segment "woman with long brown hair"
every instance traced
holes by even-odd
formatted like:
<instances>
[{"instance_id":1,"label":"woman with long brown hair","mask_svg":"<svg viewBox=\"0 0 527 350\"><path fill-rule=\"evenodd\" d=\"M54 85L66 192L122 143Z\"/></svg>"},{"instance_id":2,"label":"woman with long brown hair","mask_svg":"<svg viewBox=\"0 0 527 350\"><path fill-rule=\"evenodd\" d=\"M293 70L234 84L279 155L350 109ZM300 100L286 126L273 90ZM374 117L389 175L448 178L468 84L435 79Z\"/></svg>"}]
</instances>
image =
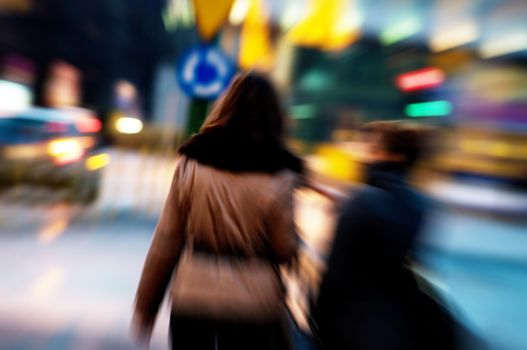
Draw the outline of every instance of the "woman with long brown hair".
<instances>
[{"instance_id":1,"label":"woman with long brown hair","mask_svg":"<svg viewBox=\"0 0 527 350\"><path fill-rule=\"evenodd\" d=\"M289 261L296 255L297 243L293 219L293 192L303 168L302 162L287 150L283 141L284 117L276 91L267 79L254 73L246 73L236 76L230 87L217 103L197 134L180 147L172 185L150 247L137 293L134 315L136 330L147 340L151 332L159 307L170 284L172 306L171 327L172 347L179 349L289 349L290 344L284 324L283 288L278 273L278 265Z\"/></svg>"}]
</instances>

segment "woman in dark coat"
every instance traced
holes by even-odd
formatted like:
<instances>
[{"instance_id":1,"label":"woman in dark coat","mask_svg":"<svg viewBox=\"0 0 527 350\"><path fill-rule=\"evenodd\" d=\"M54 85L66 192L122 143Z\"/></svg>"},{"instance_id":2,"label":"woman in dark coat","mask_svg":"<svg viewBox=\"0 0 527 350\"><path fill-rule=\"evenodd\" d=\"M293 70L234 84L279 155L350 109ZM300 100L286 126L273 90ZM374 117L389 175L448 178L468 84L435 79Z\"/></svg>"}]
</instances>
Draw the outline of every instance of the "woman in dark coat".
<instances>
[{"instance_id":1,"label":"woman in dark coat","mask_svg":"<svg viewBox=\"0 0 527 350\"><path fill-rule=\"evenodd\" d=\"M339 220L326 271L323 277L314 314L320 337L326 349L353 350L398 349L404 350L421 349L450 349L454 347L454 336L450 316L436 302L421 291L407 260L408 254L413 248L423 223L427 208L426 200L408 184L408 174L421 152L421 134L415 127L391 122L379 122L368 126L363 134L366 139L365 148L366 178L367 186L354 193L344 206Z\"/></svg>"}]
</instances>

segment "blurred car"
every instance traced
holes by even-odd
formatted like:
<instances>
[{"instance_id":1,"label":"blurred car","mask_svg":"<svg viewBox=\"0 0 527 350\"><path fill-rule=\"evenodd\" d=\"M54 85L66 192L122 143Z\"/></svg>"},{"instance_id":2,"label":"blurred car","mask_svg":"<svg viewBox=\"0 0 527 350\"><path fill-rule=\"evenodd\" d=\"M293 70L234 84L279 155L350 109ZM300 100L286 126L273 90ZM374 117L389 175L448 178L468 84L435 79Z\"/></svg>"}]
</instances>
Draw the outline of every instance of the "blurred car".
<instances>
[{"instance_id":1,"label":"blurred car","mask_svg":"<svg viewBox=\"0 0 527 350\"><path fill-rule=\"evenodd\" d=\"M98 137L102 127L101 123L90 111L76 108L64 109L53 109L35 108L14 114L0 116L0 185L5 187L24 183L70 189L68 199L76 202L91 203L97 198L99 190L101 169L109 162L109 156L98 149Z\"/></svg>"}]
</instances>

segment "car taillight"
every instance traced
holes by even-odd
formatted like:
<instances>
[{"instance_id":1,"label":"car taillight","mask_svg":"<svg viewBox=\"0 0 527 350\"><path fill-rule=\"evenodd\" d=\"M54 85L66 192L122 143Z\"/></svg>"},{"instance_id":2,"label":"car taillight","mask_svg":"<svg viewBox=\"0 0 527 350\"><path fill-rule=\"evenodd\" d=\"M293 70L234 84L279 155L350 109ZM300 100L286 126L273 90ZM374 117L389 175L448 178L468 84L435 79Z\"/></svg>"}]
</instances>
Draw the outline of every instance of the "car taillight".
<instances>
[{"instance_id":1,"label":"car taillight","mask_svg":"<svg viewBox=\"0 0 527 350\"><path fill-rule=\"evenodd\" d=\"M68 125L64 123L56 122L50 122L46 124L45 128L47 132L52 133L63 133L67 132L68 129Z\"/></svg>"},{"instance_id":2,"label":"car taillight","mask_svg":"<svg viewBox=\"0 0 527 350\"><path fill-rule=\"evenodd\" d=\"M54 163L58 165L63 165L77 161L82 158L84 151L82 144L78 140L66 138L67 139L59 139L49 142L48 147L48 153L52 158Z\"/></svg>"},{"instance_id":3,"label":"car taillight","mask_svg":"<svg viewBox=\"0 0 527 350\"><path fill-rule=\"evenodd\" d=\"M82 133L95 133L99 132L102 128L102 124L100 120L95 118L89 117L85 117L87 118L82 118L77 121L76 124L77 130Z\"/></svg>"}]
</instances>

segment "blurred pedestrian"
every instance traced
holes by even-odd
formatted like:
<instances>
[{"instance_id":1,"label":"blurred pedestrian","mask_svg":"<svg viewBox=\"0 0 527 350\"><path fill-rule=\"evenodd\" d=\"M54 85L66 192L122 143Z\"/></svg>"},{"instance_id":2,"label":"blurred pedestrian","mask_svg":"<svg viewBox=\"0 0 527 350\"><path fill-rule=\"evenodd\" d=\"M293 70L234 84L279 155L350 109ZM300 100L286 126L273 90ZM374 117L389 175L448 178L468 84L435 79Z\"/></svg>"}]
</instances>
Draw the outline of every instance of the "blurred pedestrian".
<instances>
[{"instance_id":1,"label":"blurred pedestrian","mask_svg":"<svg viewBox=\"0 0 527 350\"><path fill-rule=\"evenodd\" d=\"M226 93L221 97L204 123L200 132L180 147L172 185L164 208L156 228L137 292L134 317L134 324L141 339L148 341L159 307L170 283L172 311L170 325L172 348L179 349L289 349L291 345L284 319L283 287L278 274L278 264L287 262L294 258L297 250L297 241L293 219L293 192L303 168L302 162L287 150L283 142L284 117L276 91L267 79L254 73L237 75Z\"/></svg>"},{"instance_id":2,"label":"blurred pedestrian","mask_svg":"<svg viewBox=\"0 0 527 350\"><path fill-rule=\"evenodd\" d=\"M408 184L408 174L423 152L423 132L414 126L396 122L376 122L367 125L361 134L367 186L358 190L343 206L337 227L326 271L321 284L317 302L313 314L321 341L326 349L353 350L398 349L451 349L455 347L453 321L447 311L420 289L407 258L415 244L427 211L427 201Z\"/></svg>"}]
</instances>

